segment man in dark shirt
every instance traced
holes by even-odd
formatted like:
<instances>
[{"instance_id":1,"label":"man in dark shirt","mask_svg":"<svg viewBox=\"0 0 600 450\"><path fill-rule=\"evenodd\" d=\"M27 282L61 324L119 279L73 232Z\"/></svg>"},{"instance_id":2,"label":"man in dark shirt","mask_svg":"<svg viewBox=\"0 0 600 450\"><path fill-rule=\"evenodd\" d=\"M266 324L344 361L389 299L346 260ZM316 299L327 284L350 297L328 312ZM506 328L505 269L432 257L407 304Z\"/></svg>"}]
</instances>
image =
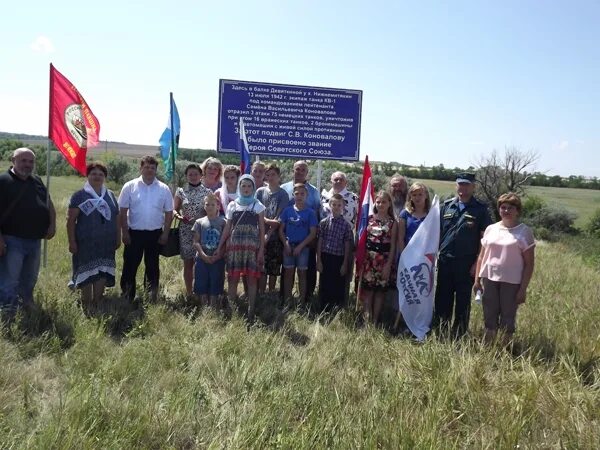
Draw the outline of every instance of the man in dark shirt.
<instances>
[{"instance_id":1,"label":"man in dark shirt","mask_svg":"<svg viewBox=\"0 0 600 450\"><path fill-rule=\"evenodd\" d=\"M451 329L453 336L460 337L468 331L470 312L471 291L474 281L474 275L476 260L479 252L480 240L486 227L491 223L487 205L477 200L473 195L475 184L475 175L468 173L457 174L456 183L457 196L444 202L440 210L440 216L441 226L437 281L433 325L447 332L450 328L450 324L454 311L454 321Z\"/></svg>"},{"instance_id":2,"label":"man in dark shirt","mask_svg":"<svg viewBox=\"0 0 600 450\"><path fill-rule=\"evenodd\" d=\"M13 152L12 161L13 165L7 172L0 175L0 310L14 311L17 307L20 299L25 306L31 306L33 302L33 292L39 273L41 238L52 239L56 230L55 210L42 180L32 173L35 165L35 154L29 148L19 148Z\"/></svg>"}]
</instances>

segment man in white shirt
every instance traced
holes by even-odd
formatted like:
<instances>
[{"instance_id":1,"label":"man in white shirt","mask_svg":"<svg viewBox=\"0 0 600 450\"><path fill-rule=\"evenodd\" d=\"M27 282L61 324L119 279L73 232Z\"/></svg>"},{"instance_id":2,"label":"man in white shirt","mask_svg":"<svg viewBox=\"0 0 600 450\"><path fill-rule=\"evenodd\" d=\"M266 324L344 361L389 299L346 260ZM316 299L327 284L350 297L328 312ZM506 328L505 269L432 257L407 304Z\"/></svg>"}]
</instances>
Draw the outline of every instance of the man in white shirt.
<instances>
[{"instance_id":1,"label":"man in white shirt","mask_svg":"<svg viewBox=\"0 0 600 450\"><path fill-rule=\"evenodd\" d=\"M324 189L321 193L321 218L328 218L331 214L331 210L329 204L331 197L335 194L341 194L344 200L344 204L343 217L351 226L353 234L355 233L357 215L358 211L358 198L356 194L347 190L347 177L345 173L337 171L331 174L331 182L332 188L328 191ZM345 283L345 302L347 303L349 296L349 290L351 281L353 276L354 256L354 242L353 240L348 258L351 263L349 268L346 272Z\"/></svg>"},{"instance_id":2,"label":"man in white shirt","mask_svg":"<svg viewBox=\"0 0 600 450\"><path fill-rule=\"evenodd\" d=\"M144 156L140 162L140 172L141 176L128 182L123 186L119 198L120 216L124 249L123 257L124 261L120 284L123 296L132 301L135 297L137 271L143 256L145 267L145 284L152 300L156 300L158 292L159 278L159 245L166 244L173 215L173 197L167 185L156 179L158 162L153 156Z\"/></svg>"}]
</instances>

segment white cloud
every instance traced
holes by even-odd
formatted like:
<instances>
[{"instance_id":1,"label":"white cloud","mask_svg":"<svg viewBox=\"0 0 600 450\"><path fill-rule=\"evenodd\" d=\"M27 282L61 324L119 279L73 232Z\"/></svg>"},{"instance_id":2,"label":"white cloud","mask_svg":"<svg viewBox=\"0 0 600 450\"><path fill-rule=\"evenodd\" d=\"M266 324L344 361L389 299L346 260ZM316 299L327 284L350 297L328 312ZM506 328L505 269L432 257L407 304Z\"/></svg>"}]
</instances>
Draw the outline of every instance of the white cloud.
<instances>
[{"instance_id":1,"label":"white cloud","mask_svg":"<svg viewBox=\"0 0 600 450\"><path fill-rule=\"evenodd\" d=\"M34 51L40 53L51 53L55 51L55 48L50 39L46 36L40 35L30 44L30 48Z\"/></svg>"},{"instance_id":2,"label":"white cloud","mask_svg":"<svg viewBox=\"0 0 600 450\"><path fill-rule=\"evenodd\" d=\"M485 142L481 141L472 141L471 140L470 145L477 146L481 146L485 144Z\"/></svg>"},{"instance_id":3,"label":"white cloud","mask_svg":"<svg viewBox=\"0 0 600 450\"><path fill-rule=\"evenodd\" d=\"M562 151L566 150L569 146L569 142L568 140L564 140L557 144L556 149L560 151Z\"/></svg>"}]
</instances>

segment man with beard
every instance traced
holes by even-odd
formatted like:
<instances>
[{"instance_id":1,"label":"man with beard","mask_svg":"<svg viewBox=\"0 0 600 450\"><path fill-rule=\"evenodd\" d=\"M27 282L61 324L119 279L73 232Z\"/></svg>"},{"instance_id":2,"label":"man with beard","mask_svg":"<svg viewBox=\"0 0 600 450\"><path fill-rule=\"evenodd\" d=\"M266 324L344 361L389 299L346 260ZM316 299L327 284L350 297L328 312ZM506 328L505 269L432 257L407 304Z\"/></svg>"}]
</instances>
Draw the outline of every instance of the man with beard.
<instances>
[{"instance_id":1,"label":"man with beard","mask_svg":"<svg viewBox=\"0 0 600 450\"><path fill-rule=\"evenodd\" d=\"M400 219L400 214L405 207L408 190L408 184L406 178L401 175L395 175L390 179L388 191L392 199L392 205L396 221ZM395 275L392 279L392 284L394 287L386 291L385 300L385 308L390 308L398 312L399 305L398 300L398 292L395 287L396 283ZM392 270L396 270L398 265L394 264Z\"/></svg>"},{"instance_id":2,"label":"man with beard","mask_svg":"<svg viewBox=\"0 0 600 450\"><path fill-rule=\"evenodd\" d=\"M398 220L401 212L405 206L408 189L408 185L407 181L405 177L401 175L394 175L390 180L390 185L389 192L392 198L393 207L395 219Z\"/></svg>"}]
</instances>

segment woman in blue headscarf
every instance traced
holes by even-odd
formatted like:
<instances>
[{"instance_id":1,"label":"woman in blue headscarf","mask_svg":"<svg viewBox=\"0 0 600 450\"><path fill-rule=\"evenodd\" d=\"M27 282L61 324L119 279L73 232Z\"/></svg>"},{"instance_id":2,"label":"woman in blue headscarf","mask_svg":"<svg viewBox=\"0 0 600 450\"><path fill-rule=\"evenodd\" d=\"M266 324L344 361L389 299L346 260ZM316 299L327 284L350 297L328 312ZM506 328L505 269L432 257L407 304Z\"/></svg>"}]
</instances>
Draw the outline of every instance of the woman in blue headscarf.
<instances>
[{"instance_id":1,"label":"woman in blue headscarf","mask_svg":"<svg viewBox=\"0 0 600 450\"><path fill-rule=\"evenodd\" d=\"M248 318L251 323L254 319L256 294L258 281L261 277L264 258L264 241L265 231L264 214L265 206L255 198L256 188L254 178L250 175L242 175L238 182L238 198L234 201L230 202L225 212L227 222L218 248L221 252L226 245L226 254L228 281L228 297L230 302L237 297L237 288L240 277L244 276L247 281L249 306L248 313Z\"/></svg>"}]
</instances>

